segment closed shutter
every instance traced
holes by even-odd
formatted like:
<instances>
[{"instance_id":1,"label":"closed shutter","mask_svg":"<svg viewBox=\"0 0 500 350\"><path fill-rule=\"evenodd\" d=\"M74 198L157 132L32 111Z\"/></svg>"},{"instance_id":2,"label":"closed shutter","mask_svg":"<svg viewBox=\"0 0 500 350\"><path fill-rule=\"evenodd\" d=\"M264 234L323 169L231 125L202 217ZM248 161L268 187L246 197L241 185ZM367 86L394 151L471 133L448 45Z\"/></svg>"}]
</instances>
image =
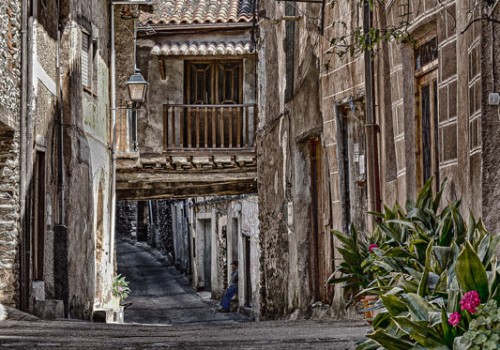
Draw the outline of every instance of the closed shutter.
<instances>
[{"instance_id":1,"label":"closed shutter","mask_svg":"<svg viewBox=\"0 0 500 350\"><path fill-rule=\"evenodd\" d=\"M88 34L84 33L82 33L82 42L81 63L82 79L82 83L84 87L90 87L90 77L89 70L90 72L89 61L89 52L90 38Z\"/></svg>"}]
</instances>

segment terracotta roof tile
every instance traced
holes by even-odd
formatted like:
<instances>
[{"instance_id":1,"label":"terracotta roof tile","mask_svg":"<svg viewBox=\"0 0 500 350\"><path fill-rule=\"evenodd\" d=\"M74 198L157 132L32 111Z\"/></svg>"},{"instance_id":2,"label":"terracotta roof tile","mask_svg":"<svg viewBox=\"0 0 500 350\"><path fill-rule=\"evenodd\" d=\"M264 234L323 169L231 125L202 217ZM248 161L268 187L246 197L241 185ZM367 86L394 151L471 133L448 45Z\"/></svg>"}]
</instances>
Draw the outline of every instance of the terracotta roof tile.
<instances>
[{"instance_id":1,"label":"terracotta roof tile","mask_svg":"<svg viewBox=\"0 0 500 350\"><path fill-rule=\"evenodd\" d=\"M155 45L151 51L151 55L162 56L204 56L225 55L234 56L254 53L254 45L249 41L243 41L239 42L186 42L180 43L168 42Z\"/></svg>"},{"instance_id":2,"label":"terracotta roof tile","mask_svg":"<svg viewBox=\"0 0 500 350\"><path fill-rule=\"evenodd\" d=\"M252 21L252 9L254 0L155 0L153 7L153 13L141 13L139 21L141 25L187 24L225 23L248 22Z\"/></svg>"}]
</instances>

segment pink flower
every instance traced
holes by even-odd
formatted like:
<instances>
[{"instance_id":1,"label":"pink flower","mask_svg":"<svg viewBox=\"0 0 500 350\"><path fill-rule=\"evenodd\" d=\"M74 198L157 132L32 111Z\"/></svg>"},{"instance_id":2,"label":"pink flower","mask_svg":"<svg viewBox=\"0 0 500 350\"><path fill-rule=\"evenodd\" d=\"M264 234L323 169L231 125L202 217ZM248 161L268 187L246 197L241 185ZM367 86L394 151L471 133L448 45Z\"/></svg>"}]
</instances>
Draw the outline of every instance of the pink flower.
<instances>
[{"instance_id":1,"label":"pink flower","mask_svg":"<svg viewBox=\"0 0 500 350\"><path fill-rule=\"evenodd\" d=\"M369 245L369 252L372 253L374 249L377 249L378 247L378 245L374 243L373 243Z\"/></svg>"},{"instance_id":2,"label":"pink flower","mask_svg":"<svg viewBox=\"0 0 500 350\"><path fill-rule=\"evenodd\" d=\"M476 307L480 306L481 301L478 292L473 290L464 294L460 302L461 308L461 310L466 310L470 313L473 314L477 312Z\"/></svg>"},{"instance_id":3,"label":"pink flower","mask_svg":"<svg viewBox=\"0 0 500 350\"><path fill-rule=\"evenodd\" d=\"M461 316L459 312L454 312L449 316L448 321L448 323L454 327L456 327L459 323L461 319Z\"/></svg>"},{"instance_id":4,"label":"pink flower","mask_svg":"<svg viewBox=\"0 0 500 350\"><path fill-rule=\"evenodd\" d=\"M118 291L121 292L123 291L123 287L119 286L118 287Z\"/></svg>"}]
</instances>

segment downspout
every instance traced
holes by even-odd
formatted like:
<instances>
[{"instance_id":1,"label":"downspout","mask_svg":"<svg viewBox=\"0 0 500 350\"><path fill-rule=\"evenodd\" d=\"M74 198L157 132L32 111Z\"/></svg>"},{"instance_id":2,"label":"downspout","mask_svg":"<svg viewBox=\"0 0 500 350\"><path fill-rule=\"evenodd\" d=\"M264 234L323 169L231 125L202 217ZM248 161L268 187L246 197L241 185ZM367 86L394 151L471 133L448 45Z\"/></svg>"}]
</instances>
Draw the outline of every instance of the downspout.
<instances>
[{"instance_id":1,"label":"downspout","mask_svg":"<svg viewBox=\"0 0 500 350\"><path fill-rule=\"evenodd\" d=\"M369 33L372 28L372 12L370 0L364 0L363 27L367 49L364 50L366 105L366 119L365 126L367 149L367 172L368 194L368 210L373 211L380 212L381 205L380 200L380 181L377 138L378 128L375 117L374 74L373 50L369 50L372 45Z\"/></svg>"},{"instance_id":2,"label":"downspout","mask_svg":"<svg viewBox=\"0 0 500 350\"><path fill-rule=\"evenodd\" d=\"M58 157L58 173L57 177L58 181L58 212L59 226L65 226L65 214L64 191L64 131L63 108L63 103L61 87L61 18L60 20L61 13L60 0L57 0L57 31L56 74L56 78L57 108L57 116L59 127Z\"/></svg>"},{"instance_id":3,"label":"downspout","mask_svg":"<svg viewBox=\"0 0 500 350\"><path fill-rule=\"evenodd\" d=\"M27 135L27 118L32 114L27 112L28 107L27 103L28 97L28 83L29 79L28 74L28 62L29 58L28 49L28 39L27 35L28 27L28 0L23 0L21 12L21 51L21 100L20 123L20 181L19 186L20 208L20 229L19 236L21 244L20 255L21 270L19 278L20 284L19 298L21 310L26 310L29 303L29 295L25 295L26 285L29 281L24 278L23 275L27 268L29 272L29 266L25 266L27 252L25 235L28 229L26 217L26 197L27 191L26 187L27 181L27 144L28 140Z\"/></svg>"},{"instance_id":4,"label":"downspout","mask_svg":"<svg viewBox=\"0 0 500 350\"><path fill-rule=\"evenodd\" d=\"M114 256L115 252L115 233L116 199L116 84L115 80L116 78L115 63L116 59L115 46L115 18L113 1L109 3L110 12L111 41L110 70L110 81L111 99L110 103L111 107L111 171L110 197L111 199L110 238L110 254L109 258L111 263L114 264L115 258Z\"/></svg>"},{"instance_id":5,"label":"downspout","mask_svg":"<svg viewBox=\"0 0 500 350\"><path fill-rule=\"evenodd\" d=\"M64 131L63 102L61 82L61 5L60 0L57 0L56 18L57 24L56 73L55 79L56 87L56 107L58 130L59 136L57 148L57 223L54 229L54 269L55 295L56 299L63 300L65 317L69 317L69 285L68 262L68 231L65 219L64 162Z\"/></svg>"}]
</instances>

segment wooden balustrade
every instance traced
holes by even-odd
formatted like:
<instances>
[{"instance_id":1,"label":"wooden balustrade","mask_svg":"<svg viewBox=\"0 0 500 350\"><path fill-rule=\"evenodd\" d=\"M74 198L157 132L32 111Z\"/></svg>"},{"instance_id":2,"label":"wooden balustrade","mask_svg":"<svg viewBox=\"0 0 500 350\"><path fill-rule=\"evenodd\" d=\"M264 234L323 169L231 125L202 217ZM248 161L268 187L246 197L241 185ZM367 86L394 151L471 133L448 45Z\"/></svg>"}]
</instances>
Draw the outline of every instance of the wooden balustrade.
<instances>
[{"instance_id":1,"label":"wooden balustrade","mask_svg":"<svg viewBox=\"0 0 500 350\"><path fill-rule=\"evenodd\" d=\"M257 110L254 104L201 105L174 104L164 104L164 151L185 150L232 150L239 149L254 150L254 140L257 117Z\"/></svg>"}]
</instances>

